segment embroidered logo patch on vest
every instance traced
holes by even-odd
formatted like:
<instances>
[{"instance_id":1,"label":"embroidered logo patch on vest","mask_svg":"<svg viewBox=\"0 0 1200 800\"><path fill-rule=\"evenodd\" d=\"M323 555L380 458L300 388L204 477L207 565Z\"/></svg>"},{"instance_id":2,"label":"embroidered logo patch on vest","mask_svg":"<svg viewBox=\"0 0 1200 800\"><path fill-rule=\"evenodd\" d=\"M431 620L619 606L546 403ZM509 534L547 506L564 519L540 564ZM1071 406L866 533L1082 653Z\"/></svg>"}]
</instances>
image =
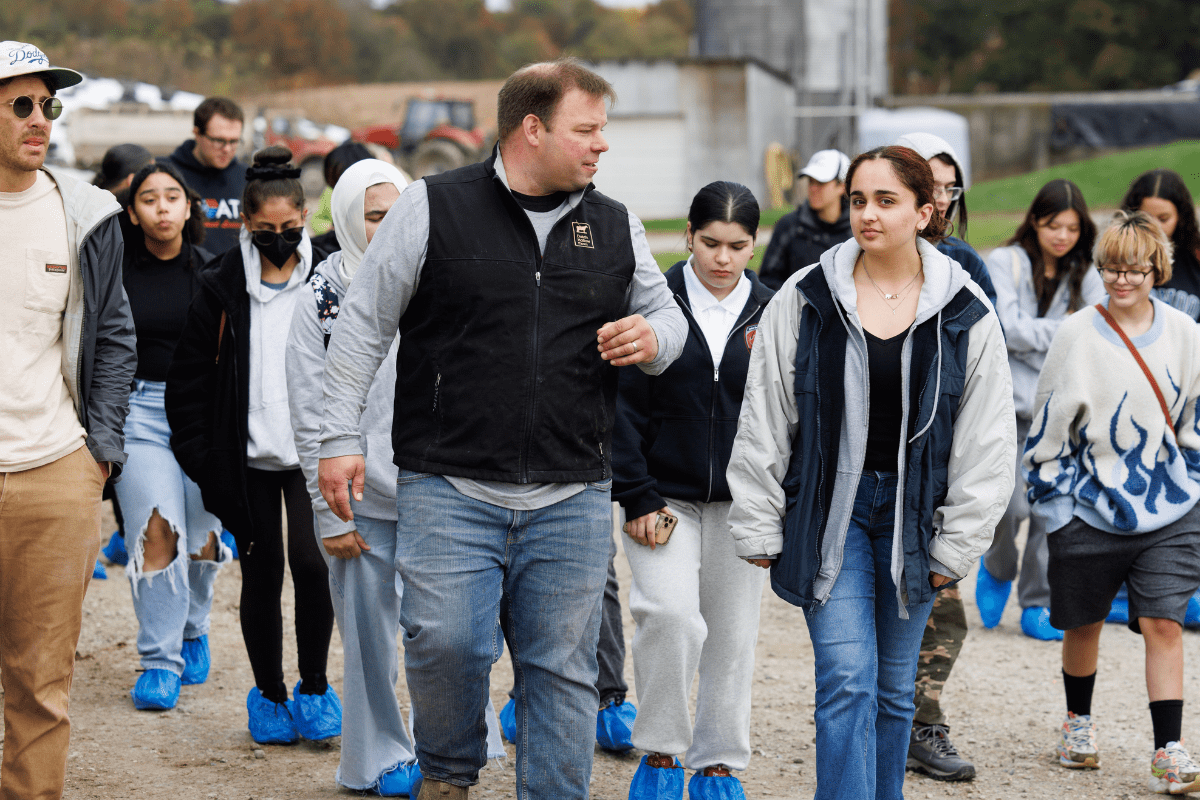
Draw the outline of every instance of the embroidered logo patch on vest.
<instances>
[{"instance_id":1,"label":"embroidered logo patch on vest","mask_svg":"<svg viewBox=\"0 0 1200 800\"><path fill-rule=\"evenodd\" d=\"M755 339L758 326L757 324L747 325L744 331L744 337L746 346L748 351L752 351L753 344Z\"/></svg>"},{"instance_id":2,"label":"embroidered logo patch on vest","mask_svg":"<svg viewBox=\"0 0 1200 800\"><path fill-rule=\"evenodd\" d=\"M574 222L572 227L574 238L574 246L594 249L594 247L590 226L588 223Z\"/></svg>"},{"instance_id":3,"label":"embroidered logo patch on vest","mask_svg":"<svg viewBox=\"0 0 1200 800\"><path fill-rule=\"evenodd\" d=\"M47 264L45 266L45 273L66 274L68 270L67 265Z\"/></svg>"}]
</instances>

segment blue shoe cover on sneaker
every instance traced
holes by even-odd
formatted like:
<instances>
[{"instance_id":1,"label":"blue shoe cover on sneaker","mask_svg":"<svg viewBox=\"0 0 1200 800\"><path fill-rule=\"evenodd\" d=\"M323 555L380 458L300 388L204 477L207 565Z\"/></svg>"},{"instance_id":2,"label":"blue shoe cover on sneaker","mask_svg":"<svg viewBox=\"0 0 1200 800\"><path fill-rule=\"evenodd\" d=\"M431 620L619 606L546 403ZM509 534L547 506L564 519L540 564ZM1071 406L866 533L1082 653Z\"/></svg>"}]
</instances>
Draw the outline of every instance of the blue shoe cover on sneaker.
<instances>
[{"instance_id":1,"label":"blue shoe cover on sneaker","mask_svg":"<svg viewBox=\"0 0 1200 800\"><path fill-rule=\"evenodd\" d=\"M103 547L101 552L104 556L111 564L119 566L125 566L128 562L128 553L126 549L124 539L119 530L113 533L108 543Z\"/></svg>"},{"instance_id":2,"label":"blue shoe cover on sneaker","mask_svg":"<svg viewBox=\"0 0 1200 800\"><path fill-rule=\"evenodd\" d=\"M1185 617L1184 626L1188 628L1200 628L1200 589L1189 599Z\"/></svg>"},{"instance_id":3,"label":"blue shoe cover on sneaker","mask_svg":"<svg viewBox=\"0 0 1200 800\"><path fill-rule=\"evenodd\" d=\"M625 701L618 702L614 701L600 709L597 717L596 734L597 742L602 749L615 752L624 752L632 749L631 735L636 715L636 708L631 702Z\"/></svg>"},{"instance_id":4,"label":"blue shoe cover on sneaker","mask_svg":"<svg viewBox=\"0 0 1200 800\"><path fill-rule=\"evenodd\" d=\"M696 771L688 783L688 794L689 800L745 800L745 794L738 778L731 775L727 776L715 776L705 777L701 771Z\"/></svg>"},{"instance_id":5,"label":"blue shoe cover on sneaker","mask_svg":"<svg viewBox=\"0 0 1200 800\"><path fill-rule=\"evenodd\" d=\"M291 744L297 741L299 735L293 717L292 702L275 703L263 697L258 688L253 687L247 697L246 703L249 720L248 727L254 741L261 744Z\"/></svg>"},{"instance_id":6,"label":"blue shoe cover on sneaker","mask_svg":"<svg viewBox=\"0 0 1200 800\"><path fill-rule=\"evenodd\" d=\"M231 533L227 530L222 530L220 537L222 542L230 549L233 559L239 559L239 555L235 539Z\"/></svg>"},{"instance_id":7,"label":"blue shoe cover on sneaker","mask_svg":"<svg viewBox=\"0 0 1200 800\"><path fill-rule=\"evenodd\" d=\"M95 563L92 575L92 579L99 580L107 580L107 572L105 567L101 561L98 558Z\"/></svg>"},{"instance_id":8,"label":"blue shoe cover on sneaker","mask_svg":"<svg viewBox=\"0 0 1200 800\"><path fill-rule=\"evenodd\" d=\"M302 683L298 682L293 690L293 707L296 724L299 733L303 738L314 741L330 738L341 735L342 707L339 698L332 686L327 686L326 692L322 695L301 694L299 690Z\"/></svg>"},{"instance_id":9,"label":"blue shoe cover on sneaker","mask_svg":"<svg viewBox=\"0 0 1200 800\"><path fill-rule=\"evenodd\" d=\"M682 800L684 789L684 772L677 759L674 768L660 768L648 766L646 762L648 756L643 756L631 782L628 796L629 800Z\"/></svg>"},{"instance_id":10,"label":"blue shoe cover on sneaker","mask_svg":"<svg viewBox=\"0 0 1200 800\"><path fill-rule=\"evenodd\" d=\"M1048 608L1032 606L1023 610L1021 618L1021 628L1027 637L1047 641L1063 640L1063 631L1055 628L1050 624L1050 612Z\"/></svg>"},{"instance_id":11,"label":"blue shoe cover on sneaker","mask_svg":"<svg viewBox=\"0 0 1200 800\"><path fill-rule=\"evenodd\" d=\"M418 764L414 762L410 764L402 764L381 775L375 787L371 788L372 793L382 796L416 796L417 792L414 785L416 780L420 775Z\"/></svg>"},{"instance_id":12,"label":"blue shoe cover on sneaker","mask_svg":"<svg viewBox=\"0 0 1200 800\"><path fill-rule=\"evenodd\" d=\"M975 595L977 607L980 613L983 624L988 629L995 628L1001 620L1011 589L1011 581L1000 581L991 576L981 558L977 578Z\"/></svg>"},{"instance_id":13,"label":"blue shoe cover on sneaker","mask_svg":"<svg viewBox=\"0 0 1200 800\"><path fill-rule=\"evenodd\" d=\"M501 731L505 739L511 743L515 743L516 732L515 709L515 698L509 698L509 699L498 715Z\"/></svg>"},{"instance_id":14,"label":"blue shoe cover on sneaker","mask_svg":"<svg viewBox=\"0 0 1200 800\"><path fill-rule=\"evenodd\" d=\"M202 635L195 639L184 639L181 652L185 664L181 679L183 685L196 685L206 683L211 664L211 658L207 635Z\"/></svg>"},{"instance_id":15,"label":"blue shoe cover on sneaker","mask_svg":"<svg viewBox=\"0 0 1200 800\"><path fill-rule=\"evenodd\" d=\"M148 669L141 674L130 693L136 710L168 710L176 706L180 692L180 677L166 669Z\"/></svg>"}]
</instances>

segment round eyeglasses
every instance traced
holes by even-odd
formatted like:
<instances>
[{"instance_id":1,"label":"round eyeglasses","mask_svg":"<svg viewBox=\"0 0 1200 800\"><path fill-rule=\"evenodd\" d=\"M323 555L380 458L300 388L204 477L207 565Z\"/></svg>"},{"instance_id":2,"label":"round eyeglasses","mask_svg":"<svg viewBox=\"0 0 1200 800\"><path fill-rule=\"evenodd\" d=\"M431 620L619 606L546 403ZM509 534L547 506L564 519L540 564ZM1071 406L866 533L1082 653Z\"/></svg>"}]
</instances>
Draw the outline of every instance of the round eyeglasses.
<instances>
[{"instance_id":1,"label":"round eyeglasses","mask_svg":"<svg viewBox=\"0 0 1200 800\"><path fill-rule=\"evenodd\" d=\"M1129 285L1135 287L1140 286L1144 281L1147 276L1153 273L1153 268L1141 269L1119 269L1115 267L1107 266L1103 266L1098 268L1104 282L1108 284L1114 284L1123 276Z\"/></svg>"},{"instance_id":2,"label":"round eyeglasses","mask_svg":"<svg viewBox=\"0 0 1200 800\"><path fill-rule=\"evenodd\" d=\"M35 105L40 105L44 116L48 120L55 120L61 115L63 108L61 100L55 97L49 97L39 102L28 96L20 96L8 102L12 109L15 116L20 119L26 119L32 114Z\"/></svg>"}]
</instances>

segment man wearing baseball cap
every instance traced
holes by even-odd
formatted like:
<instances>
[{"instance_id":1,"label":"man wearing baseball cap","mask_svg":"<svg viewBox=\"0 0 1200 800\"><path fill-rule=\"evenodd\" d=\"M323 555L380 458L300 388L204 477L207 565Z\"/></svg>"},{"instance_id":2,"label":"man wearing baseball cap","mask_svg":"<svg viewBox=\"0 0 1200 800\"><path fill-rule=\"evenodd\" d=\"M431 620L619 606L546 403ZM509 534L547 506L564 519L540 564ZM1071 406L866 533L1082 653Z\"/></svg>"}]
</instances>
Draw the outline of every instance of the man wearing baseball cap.
<instances>
[{"instance_id":1,"label":"man wearing baseball cap","mask_svg":"<svg viewBox=\"0 0 1200 800\"><path fill-rule=\"evenodd\" d=\"M777 291L789 276L804 267L818 262L820 255L831 247L851 238L848 200L845 196L844 184L850 160L843 152L832 149L815 152L797 177L807 177L807 201L794 211L781 217L775 226L758 274L762 282Z\"/></svg>"},{"instance_id":2,"label":"man wearing baseball cap","mask_svg":"<svg viewBox=\"0 0 1200 800\"><path fill-rule=\"evenodd\" d=\"M100 505L103 485L125 461L123 427L136 360L133 324L120 276L123 246L117 219L120 208L111 194L44 165L53 123L63 110L56 90L82 82L83 76L72 70L52 67L45 54L32 44L0 41L0 231L0 317L7 321L0 339L0 631L0 670L4 678L4 739L0 778L0 798L58 798L63 790L69 739L68 700L85 594L100 544Z\"/></svg>"}]
</instances>

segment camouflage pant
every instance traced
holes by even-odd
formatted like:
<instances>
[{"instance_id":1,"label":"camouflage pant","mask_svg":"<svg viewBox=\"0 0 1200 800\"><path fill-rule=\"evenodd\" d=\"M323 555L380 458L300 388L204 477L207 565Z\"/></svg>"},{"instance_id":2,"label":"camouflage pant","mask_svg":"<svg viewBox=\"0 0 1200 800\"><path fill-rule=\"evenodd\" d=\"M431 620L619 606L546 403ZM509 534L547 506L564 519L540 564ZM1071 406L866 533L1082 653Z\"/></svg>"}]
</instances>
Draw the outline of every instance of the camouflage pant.
<instances>
[{"instance_id":1,"label":"camouflage pant","mask_svg":"<svg viewBox=\"0 0 1200 800\"><path fill-rule=\"evenodd\" d=\"M922 639L915 688L915 702L916 710L914 721L921 724L947 724L940 706L941 693L962 647L967 631L965 613L959 589L955 586L937 593Z\"/></svg>"}]
</instances>

